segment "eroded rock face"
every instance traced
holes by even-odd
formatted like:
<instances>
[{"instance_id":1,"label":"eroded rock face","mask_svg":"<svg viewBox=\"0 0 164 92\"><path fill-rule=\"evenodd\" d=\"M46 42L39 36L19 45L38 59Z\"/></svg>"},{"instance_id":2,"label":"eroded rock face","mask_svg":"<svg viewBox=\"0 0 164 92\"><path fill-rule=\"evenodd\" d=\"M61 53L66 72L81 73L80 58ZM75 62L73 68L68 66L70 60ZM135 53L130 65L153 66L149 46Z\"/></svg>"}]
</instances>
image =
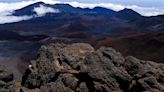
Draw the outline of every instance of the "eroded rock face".
<instances>
[{"instance_id":1,"label":"eroded rock face","mask_svg":"<svg viewBox=\"0 0 164 92\"><path fill-rule=\"evenodd\" d=\"M155 63L150 61L146 61L140 60L130 56L124 58L120 53L115 51L114 49L110 48L103 47L95 51L92 46L82 43L77 43L69 45L63 44L51 44L47 46L42 46L39 52L37 60L32 61L28 69L25 73L22 79L22 85L21 92L141 92L145 91L150 92L164 92L164 65Z\"/></svg>"},{"instance_id":2,"label":"eroded rock face","mask_svg":"<svg viewBox=\"0 0 164 92\"><path fill-rule=\"evenodd\" d=\"M0 65L0 92L15 92L14 81L13 82L14 77L13 79L13 74L12 73L8 71L7 67Z\"/></svg>"}]
</instances>

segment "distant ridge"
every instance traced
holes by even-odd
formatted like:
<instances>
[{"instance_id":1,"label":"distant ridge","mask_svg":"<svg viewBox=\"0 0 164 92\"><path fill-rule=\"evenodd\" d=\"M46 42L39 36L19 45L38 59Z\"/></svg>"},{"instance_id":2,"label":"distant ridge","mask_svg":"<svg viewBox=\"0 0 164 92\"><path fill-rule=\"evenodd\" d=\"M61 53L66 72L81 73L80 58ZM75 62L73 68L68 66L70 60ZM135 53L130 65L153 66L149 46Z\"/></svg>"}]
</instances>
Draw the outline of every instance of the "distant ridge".
<instances>
[{"instance_id":1,"label":"distant ridge","mask_svg":"<svg viewBox=\"0 0 164 92\"><path fill-rule=\"evenodd\" d=\"M56 9L58 9L63 12L72 13L92 13L105 14L113 16L115 15L116 16L121 16L119 15L124 14L123 16L127 15L126 14L127 13L131 13L129 14L128 15L128 16L133 15L131 16L135 15L140 16L138 15L142 16L140 14L130 9L125 9L118 12L115 11L111 9L100 7L98 6L92 9L87 8L83 8L77 7L77 8L72 6L68 4L64 4L60 3L61 4L57 3L59 4L46 4L43 2L39 2L32 4L21 9L17 10L12 14L16 16L32 15L37 14L32 10L36 7L39 7L41 5L45 5L43 6L50 7Z\"/></svg>"},{"instance_id":2,"label":"distant ridge","mask_svg":"<svg viewBox=\"0 0 164 92\"><path fill-rule=\"evenodd\" d=\"M13 23L3 24L0 25L0 30L5 30L10 31L12 30L20 32L24 31L29 32L34 32L38 34L41 34L63 36L63 35L67 37L67 35L77 34L76 32L81 33L87 37L89 36L87 35L95 36L99 35L100 38L106 36L116 35L120 35L125 34L131 32L140 32L153 31L157 31L163 29L164 22L164 18L162 15L160 16L147 17L143 16L135 11L134 10L125 8L125 9L119 11L115 11L110 9L97 6L97 7L90 9L92 8L86 8L74 7L69 4L57 3L59 4L46 4L42 2L39 2L32 4L21 9L17 10L12 14L15 16L19 16L17 17L24 16L32 16L32 18L28 20L21 21ZM36 9L37 8L41 6L44 6L44 8L49 8L60 11L56 13L52 12L47 12L42 16L38 16L34 8ZM75 27L77 23L83 25ZM74 25L70 27L69 25ZM124 30L122 31L117 31L119 30ZM72 37L76 37L78 36L74 36Z\"/></svg>"},{"instance_id":3,"label":"distant ridge","mask_svg":"<svg viewBox=\"0 0 164 92\"><path fill-rule=\"evenodd\" d=\"M142 16L140 14L131 9L126 8L122 10L117 12L116 16L120 18L121 19L128 20L132 20L140 18Z\"/></svg>"},{"instance_id":4,"label":"distant ridge","mask_svg":"<svg viewBox=\"0 0 164 92\"><path fill-rule=\"evenodd\" d=\"M22 8L14 11L13 15L16 16L22 16L27 15L27 16L31 15L36 14L33 10L35 7L39 7L39 5L45 5L45 3L43 2L39 2L32 4Z\"/></svg>"}]
</instances>

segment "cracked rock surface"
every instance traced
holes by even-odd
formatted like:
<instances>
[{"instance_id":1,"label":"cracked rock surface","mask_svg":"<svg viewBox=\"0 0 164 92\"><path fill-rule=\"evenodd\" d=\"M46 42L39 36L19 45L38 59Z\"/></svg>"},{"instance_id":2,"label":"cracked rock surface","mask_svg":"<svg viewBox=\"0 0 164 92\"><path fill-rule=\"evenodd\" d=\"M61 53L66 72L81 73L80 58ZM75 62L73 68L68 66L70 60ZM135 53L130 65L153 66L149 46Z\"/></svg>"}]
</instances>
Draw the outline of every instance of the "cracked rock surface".
<instances>
[{"instance_id":1,"label":"cracked rock surface","mask_svg":"<svg viewBox=\"0 0 164 92\"><path fill-rule=\"evenodd\" d=\"M46 46L42 46L40 50L36 60L31 61L31 66L26 71L22 79L21 88L21 92L164 92L164 65L156 63L149 61L145 61L137 59L131 56L124 57L118 52L111 48L107 47L103 47L95 51L94 48L88 44L80 43L76 43L74 44L68 44L70 45L62 44L51 44Z\"/></svg>"},{"instance_id":2,"label":"cracked rock surface","mask_svg":"<svg viewBox=\"0 0 164 92\"><path fill-rule=\"evenodd\" d=\"M14 89L15 91L14 82L14 78L12 73L8 71L7 67L0 65L0 92L15 92Z\"/></svg>"}]
</instances>

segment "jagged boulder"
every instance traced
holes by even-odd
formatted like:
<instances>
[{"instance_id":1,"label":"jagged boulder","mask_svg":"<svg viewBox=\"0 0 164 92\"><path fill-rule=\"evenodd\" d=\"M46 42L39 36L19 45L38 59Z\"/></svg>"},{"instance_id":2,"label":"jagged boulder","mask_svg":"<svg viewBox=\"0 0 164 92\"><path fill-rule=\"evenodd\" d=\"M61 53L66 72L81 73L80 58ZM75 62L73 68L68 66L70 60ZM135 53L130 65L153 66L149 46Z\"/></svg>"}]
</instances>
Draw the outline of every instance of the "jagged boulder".
<instances>
[{"instance_id":1,"label":"jagged boulder","mask_svg":"<svg viewBox=\"0 0 164 92\"><path fill-rule=\"evenodd\" d=\"M27 69L22 79L22 84L21 92L141 92L145 91L150 92L164 92L164 65L155 63L150 61L146 61L140 60L130 56L124 58L120 53L111 48L107 47L103 47L95 51L93 47L88 44L80 43L77 43L68 45L64 44L51 44L46 46L42 46L40 50L38 55L37 60L31 61L31 65L29 65L29 69Z\"/></svg>"},{"instance_id":2,"label":"jagged boulder","mask_svg":"<svg viewBox=\"0 0 164 92\"><path fill-rule=\"evenodd\" d=\"M15 92L14 80L13 73L9 72L7 68L7 67L0 65L0 92Z\"/></svg>"}]
</instances>

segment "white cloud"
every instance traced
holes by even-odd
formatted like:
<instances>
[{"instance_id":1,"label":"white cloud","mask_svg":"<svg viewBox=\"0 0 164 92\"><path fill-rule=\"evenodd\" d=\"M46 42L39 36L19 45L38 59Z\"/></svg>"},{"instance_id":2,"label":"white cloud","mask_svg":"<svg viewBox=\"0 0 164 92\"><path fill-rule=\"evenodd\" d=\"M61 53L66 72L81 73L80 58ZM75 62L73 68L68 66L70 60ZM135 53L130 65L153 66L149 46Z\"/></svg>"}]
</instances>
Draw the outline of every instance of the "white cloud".
<instances>
[{"instance_id":1,"label":"white cloud","mask_svg":"<svg viewBox=\"0 0 164 92\"><path fill-rule=\"evenodd\" d=\"M54 9L50 7L47 7L43 5L38 6L40 7L35 7L33 11L37 13L38 16L42 16L46 14L47 13L57 13L61 12L57 9Z\"/></svg>"},{"instance_id":2,"label":"white cloud","mask_svg":"<svg viewBox=\"0 0 164 92\"><path fill-rule=\"evenodd\" d=\"M0 2L0 24L9 23L18 22L23 20L27 20L32 18L32 16L18 16L20 17L16 16L13 16L11 15L14 10L20 9L31 4L41 1L43 1L48 4L52 4L59 3L58 1L50 0L27 0L25 1L20 2L8 3L4 3ZM49 11L49 8L48 9Z\"/></svg>"},{"instance_id":3,"label":"white cloud","mask_svg":"<svg viewBox=\"0 0 164 92\"><path fill-rule=\"evenodd\" d=\"M17 21L27 20L33 17L30 16L22 16L16 17L18 16L13 16L11 15L14 10L22 8L35 2L31 1L21 1L23 2L9 3L0 3L0 24L8 23L19 22Z\"/></svg>"},{"instance_id":4,"label":"white cloud","mask_svg":"<svg viewBox=\"0 0 164 92\"><path fill-rule=\"evenodd\" d=\"M32 18L32 16L18 16L20 17L16 16L12 16L11 14L12 14L11 10L10 12L8 11L4 12L6 11L0 13L0 24L8 23L19 22L17 21L27 20Z\"/></svg>"},{"instance_id":5,"label":"white cloud","mask_svg":"<svg viewBox=\"0 0 164 92\"><path fill-rule=\"evenodd\" d=\"M61 3L59 1L51 0L25 0L27 1L16 2L12 3L8 3L0 2L0 13L6 11L4 12L9 11L11 11L22 8L26 6L37 2L42 1L48 4L50 4Z\"/></svg>"},{"instance_id":6,"label":"white cloud","mask_svg":"<svg viewBox=\"0 0 164 92\"><path fill-rule=\"evenodd\" d=\"M22 8L25 6L29 5L35 2L33 1L21 1L23 2L10 3L0 3L0 12L7 12L11 11Z\"/></svg>"},{"instance_id":7,"label":"white cloud","mask_svg":"<svg viewBox=\"0 0 164 92\"><path fill-rule=\"evenodd\" d=\"M124 9L124 6L118 4L106 3L96 3L92 4L90 3L86 3L72 2L65 2L68 3L73 6L75 7L88 8L93 8L97 6L103 7L115 10L116 11L123 9Z\"/></svg>"},{"instance_id":8,"label":"white cloud","mask_svg":"<svg viewBox=\"0 0 164 92\"><path fill-rule=\"evenodd\" d=\"M141 7L134 5L130 6L125 6L125 8L129 8L134 10L142 15L147 16L154 16L164 14L164 10L163 9L159 9L154 7Z\"/></svg>"},{"instance_id":9,"label":"white cloud","mask_svg":"<svg viewBox=\"0 0 164 92\"><path fill-rule=\"evenodd\" d=\"M17 21L27 20L33 17L27 16L23 16L19 17L13 16L0 16L0 24L8 23L19 22Z\"/></svg>"}]
</instances>

